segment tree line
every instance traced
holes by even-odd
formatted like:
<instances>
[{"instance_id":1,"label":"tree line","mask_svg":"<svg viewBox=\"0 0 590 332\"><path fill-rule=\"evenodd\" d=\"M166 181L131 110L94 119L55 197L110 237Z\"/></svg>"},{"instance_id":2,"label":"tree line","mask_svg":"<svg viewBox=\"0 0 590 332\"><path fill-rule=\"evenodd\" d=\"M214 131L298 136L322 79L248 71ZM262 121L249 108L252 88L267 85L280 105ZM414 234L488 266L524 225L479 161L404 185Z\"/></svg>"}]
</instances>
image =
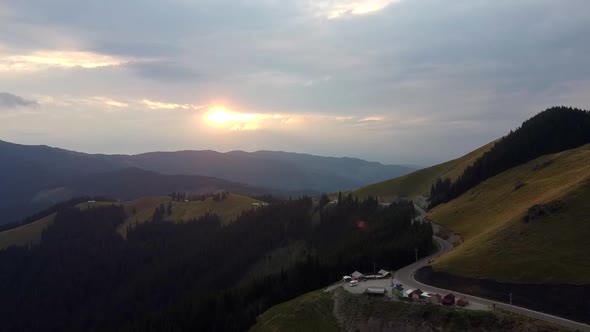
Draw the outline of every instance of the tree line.
<instances>
[{"instance_id":1,"label":"tree line","mask_svg":"<svg viewBox=\"0 0 590 332\"><path fill-rule=\"evenodd\" d=\"M178 192L174 192L169 195L173 201L181 202L190 201L205 201L206 199L211 197L215 201L221 201L229 198L229 191L221 191L223 192L210 193L198 194L194 193Z\"/></svg>"}]
</instances>

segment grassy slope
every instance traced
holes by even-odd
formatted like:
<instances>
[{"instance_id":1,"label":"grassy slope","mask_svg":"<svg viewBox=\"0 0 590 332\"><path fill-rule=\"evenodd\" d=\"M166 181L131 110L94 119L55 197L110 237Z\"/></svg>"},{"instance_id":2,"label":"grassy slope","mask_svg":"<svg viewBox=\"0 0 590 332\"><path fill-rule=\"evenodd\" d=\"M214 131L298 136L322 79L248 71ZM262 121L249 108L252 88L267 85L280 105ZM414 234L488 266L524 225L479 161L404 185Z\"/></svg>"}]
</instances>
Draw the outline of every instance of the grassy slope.
<instances>
[{"instance_id":1,"label":"grassy slope","mask_svg":"<svg viewBox=\"0 0 590 332\"><path fill-rule=\"evenodd\" d=\"M360 196L365 196L369 195L378 196L397 196L410 197L420 195L428 195L432 184L438 178L448 177L454 179L460 175L466 167L470 166L476 159L493 146L494 142L491 142L459 158L440 164L416 171L406 175L366 186L352 192Z\"/></svg>"},{"instance_id":2,"label":"grassy slope","mask_svg":"<svg viewBox=\"0 0 590 332\"><path fill-rule=\"evenodd\" d=\"M253 203L261 203L258 200L245 196L230 194L229 198L220 202L216 202L209 198L203 202L199 201L191 202L172 202L172 215L165 218L169 220L184 221L199 217L210 211L219 215L224 223L228 223L237 217L240 212L251 208ZM122 236L126 236L127 227L138 222L144 222L152 217L155 209L161 204L167 205L171 200L170 197L161 196L163 197L148 197L121 203L102 202L90 203L83 203L78 205L79 208L84 209L91 205L95 206L117 204L122 204L129 216L123 225L119 226L118 231ZM20 246L37 243L41 240L42 231L53 223L56 214L52 214L35 222L2 232L0 232L0 249L13 245Z\"/></svg>"},{"instance_id":3,"label":"grassy slope","mask_svg":"<svg viewBox=\"0 0 590 332\"><path fill-rule=\"evenodd\" d=\"M340 331L338 323L333 313L334 302L331 294L320 290L305 294L292 300L288 301L272 307L262 314L259 318L257 324L250 329L251 332L278 331Z\"/></svg>"},{"instance_id":4,"label":"grassy slope","mask_svg":"<svg viewBox=\"0 0 590 332\"><path fill-rule=\"evenodd\" d=\"M541 157L521 166L509 170L487 180L453 201L435 208L428 216L432 220L460 234L466 241L451 252L433 263L434 269L470 277L491 278L500 281L522 282L590 284L590 256L585 254L590 231L590 144L579 148ZM555 215L535 219L527 224L522 221L528 208L536 204L544 204L558 199L565 202L565 210ZM515 185L520 181L526 184L516 191ZM553 161L548 166L536 169L546 161Z\"/></svg>"},{"instance_id":5,"label":"grassy slope","mask_svg":"<svg viewBox=\"0 0 590 332\"><path fill-rule=\"evenodd\" d=\"M450 308L439 305L417 305L381 298L373 298L362 295L353 295L341 289L337 290L331 293L316 291L303 295L295 299L272 307L260 316L256 325L251 328L250 332L265 331L337 331L341 330L354 331L435 331L566 331L559 327L540 321L500 311L491 312L466 310L457 308ZM339 324L343 324L344 329L339 328Z\"/></svg>"},{"instance_id":6,"label":"grassy slope","mask_svg":"<svg viewBox=\"0 0 590 332\"><path fill-rule=\"evenodd\" d=\"M228 199L217 202L210 198L203 201L177 202L172 202L172 215L164 217L166 220L185 221L205 215L209 211L220 216L221 220L226 224L232 221L243 211L252 208L252 203L262 203L250 197L232 194L231 193ZM118 232L124 236L126 235L127 227L135 224L144 222L152 217L155 209L162 203L166 208L171 200L171 197L148 197L125 203L125 207L126 211L129 216L123 225L119 225ZM136 213L132 214L135 207Z\"/></svg>"},{"instance_id":7,"label":"grassy slope","mask_svg":"<svg viewBox=\"0 0 590 332\"><path fill-rule=\"evenodd\" d=\"M2 249L13 245L24 246L38 243L41 239L42 230L54 223L55 214L43 218L31 223L21 226L17 228L0 232L0 249Z\"/></svg>"}]
</instances>

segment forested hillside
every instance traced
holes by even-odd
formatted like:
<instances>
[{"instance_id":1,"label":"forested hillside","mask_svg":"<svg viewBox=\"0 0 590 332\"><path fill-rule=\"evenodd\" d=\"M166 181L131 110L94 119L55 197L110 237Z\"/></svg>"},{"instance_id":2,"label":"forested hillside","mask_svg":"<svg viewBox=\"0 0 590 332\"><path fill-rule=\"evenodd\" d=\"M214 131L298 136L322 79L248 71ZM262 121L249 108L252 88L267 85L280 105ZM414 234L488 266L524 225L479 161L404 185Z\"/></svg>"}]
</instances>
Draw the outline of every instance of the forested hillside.
<instances>
[{"instance_id":1,"label":"forested hillside","mask_svg":"<svg viewBox=\"0 0 590 332\"><path fill-rule=\"evenodd\" d=\"M180 223L161 220L159 211L154 211L151 220L130 228L125 239L116 232L129 215L121 205L88 206L83 209L73 207L60 210L55 217L54 223L44 231L40 244L29 247L10 247L0 252L0 310L3 314L2 328L6 330L83 331L121 330L158 331L164 330L243 331L253 324L256 316L270 306L331 283L353 270L371 270L374 262L383 268L394 269L414 260L414 247L425 255L433 250L430 224L412 223L415 213L412 202L403 202L382 208L374 198L359 201L350 197L322 208L314 207L310 198L280 202L243 212L235 222L224 226L216 215L210 214L198 219ZM289 267L243 281L243 274L269 253L290 243L303 241L307 251ZM312 218L312 214L319 214L319 221Z\"/></svg>"},{"instance_id":2,"label":"forested hillside","mask_svg":"<svg viewBox=\"0 0 590 332\"><path fill-rule=\"evenodd\" d=\"M490 150L486 152L470 166L455 180L448 178L439 179L432 185L430 197L431 207L447 202L459 196L483 181L513 167L523 164L540 156L571 149L590 143L590 112L574 108L560 107L554 107L542 112L523 123L522 126L496 142Z\"/></svg>"}]
</instances>

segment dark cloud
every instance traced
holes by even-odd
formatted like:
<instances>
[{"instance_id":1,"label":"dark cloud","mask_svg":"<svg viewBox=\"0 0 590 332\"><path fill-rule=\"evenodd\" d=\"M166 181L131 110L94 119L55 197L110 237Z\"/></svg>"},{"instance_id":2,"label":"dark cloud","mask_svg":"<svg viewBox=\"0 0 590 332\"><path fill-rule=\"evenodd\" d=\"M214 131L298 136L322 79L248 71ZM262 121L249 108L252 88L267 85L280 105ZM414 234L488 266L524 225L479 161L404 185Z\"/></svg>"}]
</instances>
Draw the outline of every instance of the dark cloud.
<instances>
[{"instance_id":1,"label":"dark cloud","mask_svg":"<svg viewBox=\"0 0 590 332\"><path fill-rule=\"evenodd\" d=\"M148 61L146 62L133 62L126 65L125 67L129 69L141 77L162 82L176 82L180 83L189 81L199 78L199 75L193 68L176 63L164 61Z\"/></svg>"},{"instance_id":2,"label":"dark cloud","mask_svg":"<svg viewBox=\"0 0 590 332\"><path fill-rule=\"evenodd\" d=\"M33 107L38 106L37 101L29 99L24 98L17 95L6 92L0 92L0 109L4 108L7 109L22 107Z\"/></svg>"}]
</instances>

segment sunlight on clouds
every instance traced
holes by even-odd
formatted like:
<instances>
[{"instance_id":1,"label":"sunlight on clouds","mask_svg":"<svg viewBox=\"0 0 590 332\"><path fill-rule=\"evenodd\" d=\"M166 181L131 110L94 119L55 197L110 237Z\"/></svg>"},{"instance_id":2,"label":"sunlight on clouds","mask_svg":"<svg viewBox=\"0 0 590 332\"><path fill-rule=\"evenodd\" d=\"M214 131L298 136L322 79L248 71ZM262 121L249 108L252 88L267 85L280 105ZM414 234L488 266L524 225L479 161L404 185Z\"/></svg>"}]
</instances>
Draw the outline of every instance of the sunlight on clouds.
<instances>
[{"instance_id":1,"label":"sunlight on clouds","mask_svg":"<svg viewBox=\"0 0 590 332\"><path fill-rule=\"evenodd\" d=\"M402 0L329 0L327 1L311 1L312 5L318 14L329 19L335 19L346 16L353 15L361 15L379 11L391 4Z\"/></svg>"},{"instance_id":2,"label":"sunlight on clouds","mask_svg":"<svg viewBox=\"0 0 590 332\"><path fill-rule=\"evenodd\" d=\"M309 130L312 128L323 130L327 128L337 128L343 126L349 128L352 126L372 126L373 124L382 123L387 119L382 116L374 116L360 117L345 115L307 113L295 114L240 112L233 111L223 106L212 106L207 113L201 115L201 121L211 127L219 130L236 131L272 130L279 131L290 131Z\"/></svg>"},{"instance_id":3,"label":"sunlight on clouds","mask_svg":"<svg viewBox=\"0 0 590 332\"><path fill-rule=\"evenodd\" d=\"M354 119L354 117L352 116L338 116L334 118L338 121L349 121Z\"/></svg>"},{"instance_id":4,"label":"sunlight on clouds","mask_svg":"<svg viewBox=\"0 0 590 332\"><path fill-rule=\"evenodd\" d=\"M221 129L227 129L233 131L241 130L245 131L263 129L276 129L282 126L291 126L296 125L304 121L302 117L294 115L278 114L250 113L244 113L232 111L229 110L223 106L212 106L209 110L203 117L204 120L209 126Z\"/></svg>"},{"instance_id":5,"label":"sunlight on clouds","mask_svg":"<svg viewBox=\"0 0 590 332\"><path fill-rule=\"evenodd\" d=\"M97 101L101 102L108 106L121 108L125 108L129 106L129 104L122 102L117 101L106 97L94 97L93 99Z\"/></svg>"},{"instance_id":6,"label":"sunlight on clouds","mask_svg":"<svg viewBox=\"0 0 590 332\"><path fill-rule=\"evenodd\" d=\"M376 116L371 116L363 118L359 120L357 121L359 122L368 122L383 121L384 119L384 117Z\"/></svg>"},{"instance_id":7,"label":"sunlight on clouds","mask_svg":"<svg viewBox=\"0 0 590 332\"><path fill-rule=\"evenodd\" d=\"M175 110L179 109L186 110L197 110L203 107L204 106L199 105L187 104L165 103L164 102L152 101L147 99L143 99L142 102L145 105L149 107L147 108L154 110L158 109L165 110Z\"/></svg>"},{"instance_id":8,"label":"sunlight on clouds","mask_svg":"<svg viewBox=\"0 0 590 332\"><path fill-rule=\"evenodd\" d=\"M37 51L29 54L13 55L0 55L0 71L31 71L40 70L53 67L61 67L70 68L74 67L89 68L116 66L126 63L129 60L121 58L89 52L73 51Z\"/></svg>"}]
</instances>

